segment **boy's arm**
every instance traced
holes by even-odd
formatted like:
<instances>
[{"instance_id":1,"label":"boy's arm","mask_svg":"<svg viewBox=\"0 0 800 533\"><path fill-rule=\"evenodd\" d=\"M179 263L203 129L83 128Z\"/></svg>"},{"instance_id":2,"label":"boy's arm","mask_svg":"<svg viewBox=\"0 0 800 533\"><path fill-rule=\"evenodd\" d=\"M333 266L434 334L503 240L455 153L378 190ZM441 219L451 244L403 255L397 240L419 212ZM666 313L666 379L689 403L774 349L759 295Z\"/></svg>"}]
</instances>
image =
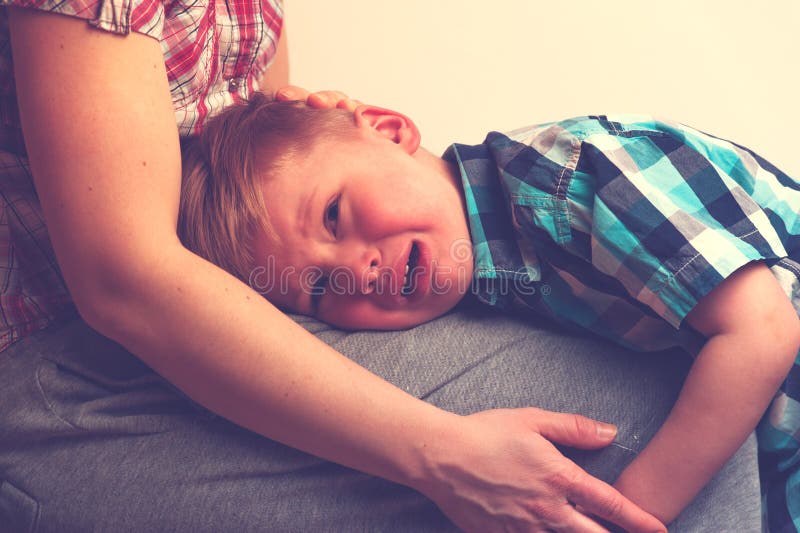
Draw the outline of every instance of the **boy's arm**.
<instances>
[{"instance_id":1,"label":"boy's arm","mask_svg":"<svg viewBox=\"0 0 800 533\"><path fill-rule=\"evenodd\" d=\"M666 523L672 521L735 452L757 424L794 361L800 345L800 322L790 302L767 267L760 263L751 263L737 271L701 300L686 318L690 325L706 336L708 340L694 362L676 404L663 426L644 450L624 471L615 485L624 495Z\"/></svg>"}]
</instances>

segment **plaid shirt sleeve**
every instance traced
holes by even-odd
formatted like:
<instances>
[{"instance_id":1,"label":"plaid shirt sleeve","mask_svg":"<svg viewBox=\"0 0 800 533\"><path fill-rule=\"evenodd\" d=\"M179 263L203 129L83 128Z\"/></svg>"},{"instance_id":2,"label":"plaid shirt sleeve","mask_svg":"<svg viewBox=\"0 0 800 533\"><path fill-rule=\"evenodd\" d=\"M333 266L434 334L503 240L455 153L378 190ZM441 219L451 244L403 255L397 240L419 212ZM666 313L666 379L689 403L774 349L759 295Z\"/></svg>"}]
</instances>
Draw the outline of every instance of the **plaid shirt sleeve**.
<instances>
[{"instance_id":1,"label":"plaid shirt sleeve","mask_svg":"<svg viewBox=\"0 0 800 533\"><path fill-rule=\"evenodd\" d=\"M600 272L618 279L632 298L646 305L675 328L700 299L737 269L754 260L775 260L788 255L777 226L773 226L774 208L782 208L784 216L800 211L800 184L791 181L781 184L781 176L763 168L752 154L731 143L679 125L649 120L624 122L606 119L604 132L586 134L571 184L574 209L570 219L578 221L577 208L584 212L591 200L591 228L576 222L572 231L589 233L589 259Z\"/></svg>"},{"instance_id":2,"label":"plaid shirt sleeve","mask_svg":"<svg viewBox=\"0 0 800 533\"><path fill-rule=\"evenodd\" d=\"M2 0L0 4L52 12L74 17L85 19L92 25L98 28L115 33L124 34L132 32L144 33L160 40L164 18L164 7L161 0L71 0L67 1L49 0Z\"/></svg>"}]
</instances>

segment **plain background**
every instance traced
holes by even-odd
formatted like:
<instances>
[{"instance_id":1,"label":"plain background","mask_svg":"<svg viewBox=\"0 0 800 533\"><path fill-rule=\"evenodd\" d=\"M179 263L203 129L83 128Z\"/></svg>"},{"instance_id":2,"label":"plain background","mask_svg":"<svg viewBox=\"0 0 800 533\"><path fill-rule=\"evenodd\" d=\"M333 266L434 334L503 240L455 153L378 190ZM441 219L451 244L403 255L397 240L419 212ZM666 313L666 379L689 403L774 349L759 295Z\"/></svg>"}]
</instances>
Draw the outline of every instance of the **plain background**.
<instances>
[{"instance_id":1,"label":"plain background","mask_svg":"<svg viewBox=\"0 0 800 533\"><path fill-rule=\"evenodd\" d=\"M800 1L696 0L647 1L643 0L573 0L569 2L530 0L285 0L292 83L314 90L340 89L357 99L404 112L420 126L424 145L439 155L451 142L478 143L489 130L503 130L585 114L643 113L670 118L750 147L800 180L800 150L797 146L800 84Z\"/></svg>"}]
</instances>

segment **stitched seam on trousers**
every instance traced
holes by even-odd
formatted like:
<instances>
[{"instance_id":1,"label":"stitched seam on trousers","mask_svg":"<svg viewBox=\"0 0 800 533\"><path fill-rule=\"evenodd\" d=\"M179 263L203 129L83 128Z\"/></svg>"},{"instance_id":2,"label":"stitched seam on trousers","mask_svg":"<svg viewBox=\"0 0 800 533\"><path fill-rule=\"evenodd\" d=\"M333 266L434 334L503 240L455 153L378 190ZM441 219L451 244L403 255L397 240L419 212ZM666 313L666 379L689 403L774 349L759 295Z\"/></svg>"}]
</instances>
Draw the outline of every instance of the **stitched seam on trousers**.
<instances>
[{"instance_id":1,"label":"stitched seam on trousers","mask_svg":"<svg viewBox=\"0 0 800 533\"><path fill-rule=\"evenodd\" d=\"M38 529L41 516L41 505L38 501L25 491L17 487L17 486L6 479L0 478L0 491L8 493L10 488L13 494L15 493L22 496L26 501L33 505L34 510L32 518L30 521L30 527L23 533L35 533ZM0 497L4 497L1 494Z\"/></svg>"},{"instance_id":2,"label":"stitched seam on trousers","mask_svg":"<svg viewBox=\"0 0 800 533\"><path fill-rule=\"evenodd\" d=\"M619 443L619 442L614 441L609 445L612 446L620 448L627 451L638 455L638 451Z\"/></svg>"},{"instance_id":3,"label":"stitched seam on trousers","mask_svg":"<svg viewBox=\"0 0 800 533\"><path fill-rule=\"evenodd\" d=\"M81 429L63 418L57 413L51 400L50 400L41 383L40 374L44 366L40 361L35 374L36 384L41 396L47 408L54 417L72 429L81 430Z\"/></svg>"},{"instance_id":4,"label":"stitched seam on trousers","mask_svg":"<svg viewBox=\"0 0 800 533\"><path fill-rule=\"evenodd\" d=\"M459 372L451 376L447 379L429 390L419 397L424 400L451 383L452 383L484 363L495 357L506 348L516 342L516 340L510 340L493 350L483 357L475 361L471 364L465 367Z\"/></svg>"}]
</instances>

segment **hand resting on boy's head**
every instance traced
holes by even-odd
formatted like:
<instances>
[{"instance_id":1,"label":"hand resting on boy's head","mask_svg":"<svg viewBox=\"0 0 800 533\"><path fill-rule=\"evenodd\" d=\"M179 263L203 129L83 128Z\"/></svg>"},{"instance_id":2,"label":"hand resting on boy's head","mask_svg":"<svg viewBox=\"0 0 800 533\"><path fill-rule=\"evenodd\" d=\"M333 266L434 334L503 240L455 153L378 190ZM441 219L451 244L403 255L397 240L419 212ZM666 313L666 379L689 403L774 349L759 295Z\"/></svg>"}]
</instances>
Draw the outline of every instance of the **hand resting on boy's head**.
<instances>
[{"instance_id":1,"label":"hand resting on boy's head","mask_svg":"<svg viewBox=\"0 0 800 533\"><path fill-rule=\"evenodd\" d=\"M287 85L277 90L275 94L275 99L279 101L305 101L307 105L316 108L329 108L333 107L350 111L354 111L362 102L350 97L341 91L329 90L311 92L301 87L291 85Z\"/></svg>"}]
</instances>

